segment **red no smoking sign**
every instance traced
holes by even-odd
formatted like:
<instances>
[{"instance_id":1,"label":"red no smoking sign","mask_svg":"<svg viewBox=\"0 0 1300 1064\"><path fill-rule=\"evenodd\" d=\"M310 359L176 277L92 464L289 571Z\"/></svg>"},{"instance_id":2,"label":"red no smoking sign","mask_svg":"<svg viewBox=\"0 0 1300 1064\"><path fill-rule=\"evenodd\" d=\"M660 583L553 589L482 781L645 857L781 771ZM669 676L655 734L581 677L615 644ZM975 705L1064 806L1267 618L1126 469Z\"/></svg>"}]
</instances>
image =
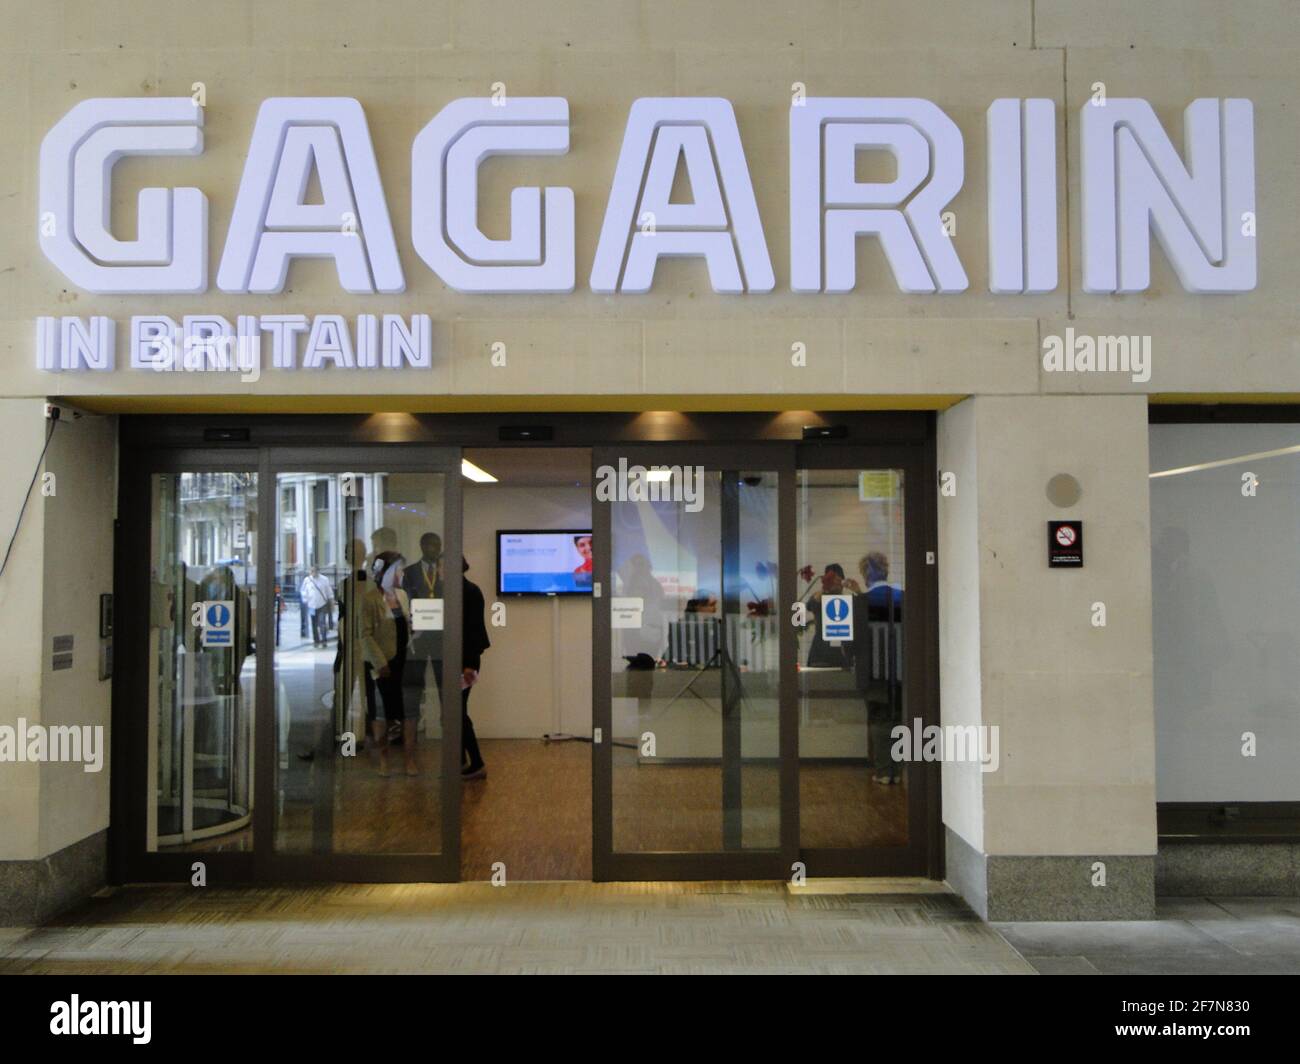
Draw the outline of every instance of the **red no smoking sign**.
<instances>
[{"instance_id":1,"label":"red no smoking sign","mask_svg":"<svg viewBox=\"0 0 1300 1064\"><path fill-rule=\"evenodd\" d=\"M1048 521L1048 567L1078 568L1083 566L1082 520Z\"/></svg>"}]
</instances>

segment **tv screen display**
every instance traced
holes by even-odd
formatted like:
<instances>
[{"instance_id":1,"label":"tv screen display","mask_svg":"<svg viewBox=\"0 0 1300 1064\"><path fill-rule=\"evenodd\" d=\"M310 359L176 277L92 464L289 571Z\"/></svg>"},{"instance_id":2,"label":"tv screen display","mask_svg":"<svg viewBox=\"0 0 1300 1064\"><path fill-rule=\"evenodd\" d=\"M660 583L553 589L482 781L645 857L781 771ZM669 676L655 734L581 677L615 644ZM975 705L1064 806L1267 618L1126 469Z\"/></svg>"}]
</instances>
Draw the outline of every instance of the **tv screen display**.
<instances>
[{"instance_id":1,"label":"tv screen display","mask_svg":"<svg viewBox=\"0 0 1300 1064\"><path fill-rule=\"evenodd\" d=\"M590 594L592 590L592 530L572 530L502 530L497 532L498 594L527 595Z\"/></svg>"}]
</instances>

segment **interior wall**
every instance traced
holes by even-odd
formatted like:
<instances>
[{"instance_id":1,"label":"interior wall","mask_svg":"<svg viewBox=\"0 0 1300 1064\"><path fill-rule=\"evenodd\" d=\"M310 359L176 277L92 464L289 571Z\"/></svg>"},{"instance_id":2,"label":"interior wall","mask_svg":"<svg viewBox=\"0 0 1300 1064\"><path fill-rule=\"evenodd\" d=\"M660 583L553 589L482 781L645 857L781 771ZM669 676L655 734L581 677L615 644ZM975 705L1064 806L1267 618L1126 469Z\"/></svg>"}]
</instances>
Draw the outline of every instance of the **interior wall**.
<instances>
[{"instance_id":1,"label":"interior wall","mask_svg":"<svg viewBox=\"0 0 1300 1064\"><path fill-rule=\"evenodd\" d=\"M1300 597L1297 593L1296 529L1300 524L1300 457L1293 453L1151 479L1153 614L1155 669L1157 800L1172 802L1295 801L1300 795L1294 756L1300 747L1300 716L1296 711L1296 692L1300 687L1300 657L1295 654L1295 633L1300 630ZM1152 473L1295 446L1300 440L1300 427L1288 424L1161 424L1150 427ZM1243 475L1252 471L1260 481L1254 495L1243 495ZM1249 732L1258 738L1253 755L1243 755L1243 734Z\"/></svg>"},{"instance_id":2,"label":"interior wall","mask_svg":"<svg viewBox=\"0 0 1300 1064\"><path fill-rule=\"evenodd\" d=\"M497 484L476 485L466 482L463 507L465 555L471 567L464 576L482 589L488 609L488 632L492 645L484 656L482 675L469 704L479 738L540 738L545 732L563 732L590 737L592 725L591 657L591 600L589 596L504 597L505 625L492 626L493 603L497 601L496 532L501 529L591 528L590 488L585 486L516 487ZM558 660L554 651L557 627L560 651Z\"/></svg>"}]
</instances>

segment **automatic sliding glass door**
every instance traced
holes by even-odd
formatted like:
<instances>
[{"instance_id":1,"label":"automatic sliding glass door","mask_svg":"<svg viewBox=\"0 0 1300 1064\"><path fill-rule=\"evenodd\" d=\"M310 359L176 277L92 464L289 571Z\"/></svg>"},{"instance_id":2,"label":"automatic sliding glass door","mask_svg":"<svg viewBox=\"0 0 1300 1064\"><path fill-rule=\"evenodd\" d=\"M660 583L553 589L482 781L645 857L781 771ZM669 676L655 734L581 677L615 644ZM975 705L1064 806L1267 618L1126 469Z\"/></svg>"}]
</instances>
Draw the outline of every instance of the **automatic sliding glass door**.
<instances>
[{"instance_id":1,"label":"automatic sliding glass door","mask_svg":"<svg viewBox=\"0 0 1300 1064\"><path fill-rule=\"evenodd\" d=\"M914 761L917 726L932 723L925 677L928 584L920 524L925 499L920 487L928 483L908 449L810 445L800 448L797 476L797 567L804 622L798 629L798 689L800 856L810 877L857 875L918 875L927 873L927 812L935 766Z\"/></svg>"},{"instance_id":2,"label":"automatic sliding glass door","mask_svg":"<svg viewBox=\"0 0 1300 1064\"><path fill-rule=\"evenodd\" d=\"M594 455L596 569L599 595L594 607L596 747L594 871L597 879L747 877L774 878L789 875L795 840L793 753L793 633L778 603L789 600L794 582L779 566L782 536L792 532L786 495L793 489L789 449L639 446L597 449Z\"/></svg>"},{"instance_id":3,"label":"automatic sliding glass door","mask_svg":"<svg viewBox=\"0 0 1300 1064\"><path fill-rule=\"evenodd\" d=\"M266 753L268 863L277 875L331 878L455 880L458 876L458 823L460 776L460 631L447 620L459 616L461 579L459 454L443 449L381 456L372 451L350 452L343 463L302 461L290 453L274 454L267 486L266 545L270 574L263 613L272 667L265 671L262 708L270 743Z\"/></svg>"}]
</instances>

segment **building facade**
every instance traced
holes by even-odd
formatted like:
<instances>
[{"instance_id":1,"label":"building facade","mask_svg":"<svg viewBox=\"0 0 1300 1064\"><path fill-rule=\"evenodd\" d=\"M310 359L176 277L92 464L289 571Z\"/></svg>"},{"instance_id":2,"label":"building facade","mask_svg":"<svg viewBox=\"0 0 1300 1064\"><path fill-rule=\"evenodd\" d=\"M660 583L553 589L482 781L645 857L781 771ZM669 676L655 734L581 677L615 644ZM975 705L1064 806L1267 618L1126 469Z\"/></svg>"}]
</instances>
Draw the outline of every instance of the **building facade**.
<instances>
[{"instance_id":1,"label":"building facade","mask_svg":"<svg viewBox=\"0 0 1300 1064\"><path fill-rule=\"evenodd\" d=\"M1293 4L1034 0L769 3L514 3L6 3L1 68L0 347L4 357L0 513L16 537L0 580L1 726L104 729L104 765L24 758L0 762L0 896L10 923L40 920L116 878L188 879L201 849L214 878L457 878L459 783L451 740L429 798L442 832L422 851L363 852L320 812L334 799L289 784L295 706L320 703L342 733L352 686L321 678L299 698L281 654L283 626L308 628L301 583L314 564L337 586L392 526L409 561L425 528L474 561L459 465L469 447L590 448L594 578L634 619L591 598L590 728L637 741L645 722L618 723L650 699L621 662L690 634L684 611L643 647L651 599L708 600L703 563L664 574L640 594L618 546L629 516L714 563L726 675L706 755L721 764L719 844L684 846L619 813L670 799L629 795L622 748L593 742L593 874L606 879L907 873L945 878L987 919L1144 919L1159 892L1295 892L1297 582L1297 120L1300 14ZM814 800L800 765L873 740L844 734L820 749L808 627L781 622L833 562L854 573L857 545L814 550L816 488L868 506L862 582L906 588L905 667L867 677L903 700L893 721L995 738L998 758L924 757L910 769L903 841L800 838ZM693 527L689 497L650 502L595 494L599 470L620 463L703 470L702 501L720 524ZM177 636L196 604L229 603L237 659L200 672L211 624ZM256 841L233 852L199 844L251 823ZM864 568L870 553L893 554L894 580ZM461 576L446 570L446 611L461 608ZM449 686L442 700L449 741L460 718ZM677 664L710 673L704 651L681 651ZM462 640L449 627L439 653L459 662Z\"/></svg>"}]
</instances>

